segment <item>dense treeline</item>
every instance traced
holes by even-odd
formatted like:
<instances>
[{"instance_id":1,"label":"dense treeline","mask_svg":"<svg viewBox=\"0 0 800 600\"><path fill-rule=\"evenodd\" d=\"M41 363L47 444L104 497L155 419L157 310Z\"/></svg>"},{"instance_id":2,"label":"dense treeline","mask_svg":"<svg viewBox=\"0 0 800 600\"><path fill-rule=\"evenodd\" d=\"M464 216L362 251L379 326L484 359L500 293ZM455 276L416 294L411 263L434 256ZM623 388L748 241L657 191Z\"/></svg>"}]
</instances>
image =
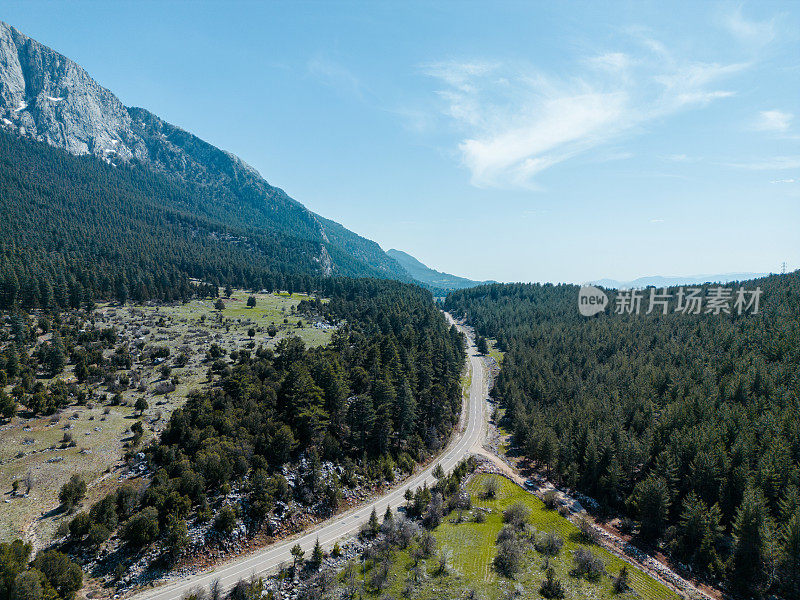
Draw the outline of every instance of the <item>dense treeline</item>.
<instances>
[{"instance_id":1,"label":"dense treeline","mask_svg":"<svg viewBox=\"0 0 800 600\"><path fill-rule=\"evenodd\" d=\"M0 600L72 600L75 596L75 592L82 587L83 574L79 566L62 553L54 550L41 551L31 562L32 546L15 539L12 543L0 543Z\"/></svg>"},{"instance_id":2,"label":"dense treeline","mask_svg":"<svg viewBox=\"0 0 800 600\"><path fill-rule=\"evenodd\" d=\"M154 471L150 485L133 504L113 493L87 513L78 514L70 527L72 540L91 547L103 542L115 527L122 525L122 537L135 549L160 539L166 557L176 557L186 543L187 521L204 522L214 517L213 529L224 537L241 520L251 529L259 529L279 501L295 500L307 506L321 506L328 511L337 509L342 486L394 480L396 470L410 473L415 463L440 447L458 420L461 399L460 374L464 364L463 337L437 310L429 293L415 286L384 280L337 280L329 302L306 300L297 309L307 314L315 311L339 325L329 346L306 349L299 337L282 340L275 349L236 350L227 355L215 345L208 352L216 383L208 390L195 393L172 416L158 443L145 450ZM242 498L233 505L223 500L233 488ZM342 468L322 473L325 460ZM287 482L285 466L291 464L292 480ZM103 526L93 539L92 527Z\"/></svg>"},{"instance_id":3,"label":"dense treeline","mask_svg":"<svg viewBox=\"0 0 800 600\"><path fill-rule=\"evenodd\" d=\"M329 346L306 351L298 338L283 340L275 352L257 350L254 358L240 351L232 368L226 368L220 386L208 395L195 396L184 409L176 412L162 438L163 446L194 456L213 445L224 462L234 462L242 455L240 443L234 444L233 453L224 451L226 433L248 428L253 437L248 443L274 466L281 466L295 447L301 452L315 446L326 461L344 456L359 457L364 453L374 456L436 446L456 421L460 405L459 373L463 364L461 335L446 323L426 292L410 286L374 280L350 282L347 293L319 306L328 318L344 322ZM225 483L209 470L205 474L216 484ZM217 435L205 431L210 417ZM282 433L288 434L287 427L292 439L288 444ZM225 419L216 423L213 417Z\"/></svg>"},{"instance_id":4,"label":"dense treeline","mask_svg":"<svg viewBox=\"0 0 800 600\"><path fill-rule=\"evenodd\" d=\"M760 314L614 314L611 310L591 318L580 317L577 309L578 287L562 285L495 285L454 292L445 300L448 310L467 316L480 335L495 337L506 354L493 392L505 408L518 448L566 485L576 487L597 499L605 509L622 511L637 519L641 541L660 543L675 559L711 576L727 580L731 588L751 594L774 590L796 598L800 587L800 272L746 282L745 289L763 288Z\"/></svg>"},{"instance_id":5,"label":"dense treeline","mask_svg":"<svg viewBox=\"0 0 800 600\"><path fill-rule=\"evenodd\" d=\"M307 239L305 230L289 221L279 230L247 224L248 206L238 210L222 189L193 186L137 166L112 166L92 157L76 157L48 146L0 132L0 275L0 309L75 308L102 299L142 301L148 299L177 300L205 293L206 289L191 284L191 279L251 289L281 289L310 291L319 287L326 270L326 251L319 242ZM368 267L332 248L336 255L332 275L370 275Z\"/></svg>"}]
</instances>

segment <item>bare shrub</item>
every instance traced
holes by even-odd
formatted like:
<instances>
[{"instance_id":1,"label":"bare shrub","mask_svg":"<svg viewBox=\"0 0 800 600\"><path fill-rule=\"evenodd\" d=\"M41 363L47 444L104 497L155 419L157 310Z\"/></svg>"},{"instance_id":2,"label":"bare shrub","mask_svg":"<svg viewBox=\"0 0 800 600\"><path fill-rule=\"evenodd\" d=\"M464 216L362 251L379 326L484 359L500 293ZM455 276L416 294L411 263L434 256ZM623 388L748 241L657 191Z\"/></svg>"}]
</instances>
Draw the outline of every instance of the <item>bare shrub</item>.
<instances>
[{"instance_id":1,"label":"bare shrub","mask_svg":"<svg viewBox=\"0 0 800 600\"><path fill-rule=\"evenodd\" d=\"M602 575L605 570L602 560L586 548L579 547L575 551L573 556L574 564L573 574L578 577L583 577L592 581L596 580Z\"/></svg>"},{"instance_id":2,"label":"bare shrub","mask_svg":"<svg viewBox=\"0 0 800 600\"><path fill-rule=\"evenodd\" d=\"M559 505L557 493L553 490L548 490L544 495L542 499L546 507L551 510L555 510Z\"/></svg>"},{"instance_id":3,"label":"bare shrub","mask_svg":"<svg viewBox=\"0 0 800 600\"><path fill-rule=\"evenodd\" d=\"M528 506L521 502L517 502L506 509L503 514L503 521L518 530L523 530L530 517L530 510Z\"/></svg>"},{"instance_id":4,"label":"bare shrub","mask_svg":"<svg viewBox=\"0 0 800 600\"><path fill-rule=\"evenodd\" d=\"M577 524L579 531L580 540L586 543L595 543L597 540L597 533L591 521L586 516L582 516L578 519Z\"/></svg>"},{"instance_id":5,"label":"bare shrub","mask_svg":"<svg viewBox=\"0 0 800 600\"><path fill-rule=\"evenodd\" d=\"M499 484L496 478L492 477L488 477L484 483L483 490L483 499L494 499L499 491Z\"/></svg>"},{"instance_id":6,"label":"bare shrub","mask_svg":"<svg viewBox=\"0 0 800 600\"><path fill-rule=\"evenodd\" d=\"M497 553L493 561L494 566L497 571L508 578L513 578L515 574L519 571L522 565L523 556L523 552L519 542L512 540L506 540L501 542L498 548Z\"/></svg>"},{"instance_id":7,"label":"bare shrub","mask_svg":"<svg viewBox=\"0 0 800 600\"><path fill-rule=\"evenodd\" d=\"M498 534L496 540L496 544L500 544L506 541L516 539L516 534L515 529L509 525L504 525Z\"/></svg>"},{"instance_id":8,"label":"bare shrub","mask_svg":"<svg viewBox=\"0 0 800 600\"><path fill-rule=\"evenodd\" d=\"M548 556L556 556L560 551L563 546L563 539L555 533L550 532L538 535L535 540L534 544L537 551Z\"/></svg>"}]
</instances>

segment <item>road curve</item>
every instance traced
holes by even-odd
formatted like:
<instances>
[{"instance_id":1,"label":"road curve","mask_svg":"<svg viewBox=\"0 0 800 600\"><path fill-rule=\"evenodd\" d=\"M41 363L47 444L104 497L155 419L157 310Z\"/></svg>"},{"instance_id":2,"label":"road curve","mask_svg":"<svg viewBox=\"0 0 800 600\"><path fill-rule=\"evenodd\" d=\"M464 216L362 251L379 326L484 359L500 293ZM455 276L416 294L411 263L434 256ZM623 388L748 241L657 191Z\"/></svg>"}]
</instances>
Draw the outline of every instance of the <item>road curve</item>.
<instances>
[{"instance_id":1,"label":"road curve","mask_svg":"<svg viewBox=\"0 0 800 600\"><path fill-rule=\"evenodd\" d=\"M487 392L484 360L478 355L470 334L465 328L457 324L449 314L445 313L446 318L468 336L469 342L467 351L471 369L471 383L467 402L463 409L460 427L438 459L424 469L390 490L379 498L331 518L311 530L293 538L275 543L245 556L236 558L211 570L156 587L139 591L130 598L137 600L178 600L189 590L199 587L208 587L218 578L223 589L229 589L240 579L275 570L280 565L291 561L290 549L297 543L309 556L317 539L325 550L331 548L335 541L356 533L368 519L374 507L380 517L385 512L387 505L395 509L404 503L403 494L407 488L414 489L426 483L430 486L435 481L432 472L436 464L441 464L445 471L451 470L459 461L481 445L487 429Z\"/></svg>"}]
</instances>

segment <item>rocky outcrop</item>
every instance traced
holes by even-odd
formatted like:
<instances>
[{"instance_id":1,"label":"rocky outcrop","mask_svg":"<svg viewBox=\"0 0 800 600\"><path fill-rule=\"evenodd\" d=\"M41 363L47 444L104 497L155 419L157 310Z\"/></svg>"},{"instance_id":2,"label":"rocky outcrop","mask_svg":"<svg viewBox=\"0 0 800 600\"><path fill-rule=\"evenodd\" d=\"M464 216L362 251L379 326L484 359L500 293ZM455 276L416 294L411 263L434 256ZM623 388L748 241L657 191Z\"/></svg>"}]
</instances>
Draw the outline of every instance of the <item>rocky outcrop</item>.
<instances>
[{"instance_id":1,"label":"rocky outcrop","mask_svg":"<svg viewBox=\"0 0 800 600\"><path fill-rule=\"evenodd\" d=\"M95 82L80 65L0 21L0 126L19 135L47 143L76 155L93 155L111 164L134 163L181 179L190 184L211 188L218 194L219 202L228 204L230 218L284 235L317 242L321 251L314 257L321 274L372 275L408 280L408 276L394 260L385 256L378 245L314 214L281 190L268 184L256 170L234 155L218 148L141 108L127 107L110 91Z\"/></svg>"},{"instance_id":2,"label":"rocky outcrop","mask_svg":"<svg viewBox=\"0 0 800 600\"><path fill-rule=\"evenodd\" d=\"M321 227L312 214L279 190L268 185L257 171L238 158L161 119L144 109L125 107L114 94L94 81L81 66L5 23L0 22L0 119L4 125L22 135L62 148L75 155L92 154L109 162L137 161L155 170L180 177L187 182L223 188L245 199L256 197L294 205L293 209L303 212L310 230L303 233L321 235Z\"/></svg>"},{"instance_id":3,"label":"rocky outcrop","mask_svg":"<svg viewBox=\"0 0 800 600\"><path fill-rule=\"evenodd\" d=\"M65 149L73 154L93 154L104 158L117 157L121 160L130 160L137 152L143 157L145 148L140 137L134 135L131 126L131 118L126 108L111 92L100 86L76 63L22 34L5 23L0 22L0 118L5 126L16 130L21 134Z\"/></svg>"}]
</instances>

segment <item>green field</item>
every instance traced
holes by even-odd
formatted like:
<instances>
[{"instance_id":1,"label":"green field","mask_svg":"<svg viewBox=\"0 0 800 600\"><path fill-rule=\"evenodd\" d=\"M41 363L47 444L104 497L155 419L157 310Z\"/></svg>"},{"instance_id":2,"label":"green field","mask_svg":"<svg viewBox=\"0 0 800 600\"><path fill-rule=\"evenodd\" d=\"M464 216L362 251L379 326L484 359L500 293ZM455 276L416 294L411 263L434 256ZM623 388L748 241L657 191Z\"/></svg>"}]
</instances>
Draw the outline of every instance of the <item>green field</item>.
<instances>
[{"instance_id":1,"label":"green field","mask_svg":"<svg viewBox=\"0 0 800 600\"><path fill-rule=\"evenodd\" d=\"M522 502L531 509L530 524L539 531L556 533L564 539L564 545L560 553L549 561L564 586L566 599L579 600L608 600L612 599L677 600L679 596L634 567L628 566L632 590L621 594L615 594L612 587L612 579L626 563L598 546L582 544L578 539L578 528L556 512L547 510L540 500L503 477L479 473L466 485L473 498L473 509L464 513L464 522L457 523L457 514L451 513L433 533L437 540L439 553L443 552L448 558L448 573L443 576L435 575L437 558L428 559L426 567L428 575L413 593L413 597L422 599L463 598L471 589L487 600L504 598L522 589L522 598L540 598L539 587L544 577L544 557L528 545L523 569L511 580L496 573L492 565L495 554L495 541L502 526L502 511L516 502ZM580 546L587 547L604 562L606 573L595 583L569 575L573 565L572 552ZM369 597L400 596L406 584L413 562L406 551L394 553L391 573L387 587L379 594L374 590L364 591ZM496 499L482 501L481 494L487 477L496 477L500 485ZM476 524L473 519L478 507L486 510L486 522Z\"/></svg>"},{"instance_id":2,"label":"green field","mask_svg":"<svg viewBox=\"0 0 800 600\"><path fill-rule=\"evenodd\" d=\"M221 312L214 309L215 300L194 300L187 303L159 309L180 321L197 324L204 314L208 325L221 315L223 322L239 333L239 341L244 342L251 341L245 336L248 328L253 327L256 331L255 341L264 345L270 345L284 337L297 335L309 346L325 345L330 339L333 329L317 329L306 320L296 315L294 311L301 300L310 298L305 294L292 294L284 293L264 294L235 291L230 298L222 297L225 307ZM272 323L278 328L278 334L274 340L265 335L266 329ZM246 301L252 294L256 299L256 307L247 308ZM299 320L302 324L302 328L296 327Z\"/></svg>"},{"instance_id":3,"label":"green field","mask_svg":"<svg viewBox=\"0 0 800 600\"><path fill-rule=\"evenodd\" d=\"M488 355L496 361L498 367L500 367L502 363L505 353L498 349L496 340L488 339L489 352Z\"/></svg>"}]
</instances>

